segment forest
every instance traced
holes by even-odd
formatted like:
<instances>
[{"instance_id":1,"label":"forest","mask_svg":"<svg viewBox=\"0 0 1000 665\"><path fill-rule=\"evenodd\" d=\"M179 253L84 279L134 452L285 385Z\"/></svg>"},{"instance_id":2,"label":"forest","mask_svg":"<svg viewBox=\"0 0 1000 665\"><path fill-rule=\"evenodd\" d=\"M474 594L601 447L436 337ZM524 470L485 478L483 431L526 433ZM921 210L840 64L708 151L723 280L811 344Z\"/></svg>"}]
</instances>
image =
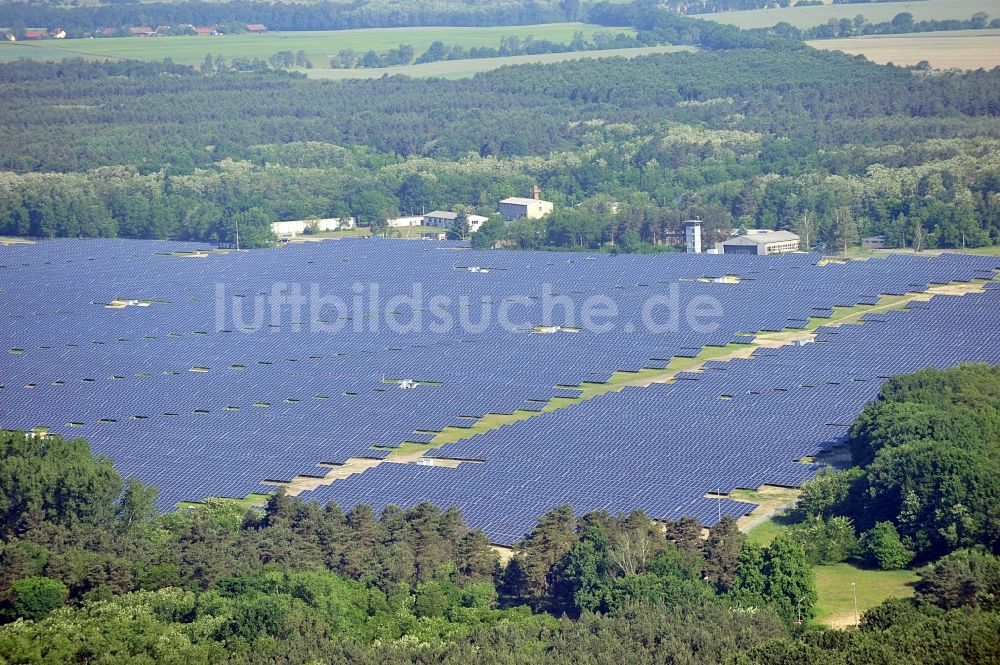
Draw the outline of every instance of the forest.
<instances>
[{"instance_id":1,"label":"forest","mask_svg":"<svg viewBox=\"0 0 1000 665\"><path fill-rule=\"evenodd\" d=\"M517 546L515 556L503 565L482 534L467 527L458 511L422 504L405 510L390 506L380 516L363 504L347 511L274 494L261 510L231 500L211 499L197 507L158 515L153 508L157 488L119 477L107 458L93 456L86 441L19 433L0 435L0 660L21 663L294 663L560 663L583 662L770 664L887 662L900 663L995 662L1000 656L1000 571L996 464L1000 375L996 367L968 366L892 379L852 428L850 447L858 466L808 484L797 512L805 525L763 547L749 543L729 517L705 533L692 518L658 525L644 515L574 514L570 506L555 507ZM886 568L920 564L915 597L885 601L864 614L857 630L834 631L809 622L817 596L811 567L819 541L830 552L845 536L816 536L815 519L861 536L849 556ZM918 503L936 489L944 493L938 511ZM956 444L955 430L970 435L971 445ZM932 450L948 464L926 463ZM843 489L863 482L865 492Z\"/></svg>"},{"instance_id":2,"label":"forest","mask_svg":"<svg viewBox=\"0 0 1000 665\"><path fill-rule=\"evenodd\" d=\"M489 227L479 245L621 250L664 244L684 218L703 218L709 242L739 227L792 229L808 246L848 246L862 236L884 234L892 245L918 248L982 246L1000 239L999 71L937 72L886 66L788 41L768 46L509 67L462 80L385 78L363 81L315 81L287 71L238 72L210 55L201 69L145 62L23 61L0 65L0 112L7 121L0 143L0 234L35 237L119 236L227 241L238 214L248 226L279 220L353 215L379 232L387 216L462 205L489 216L503 197L528 194L536 182L557 210L548 220ZM669 31L675 17L649 28Z\"/></svg>"}]
</instances>

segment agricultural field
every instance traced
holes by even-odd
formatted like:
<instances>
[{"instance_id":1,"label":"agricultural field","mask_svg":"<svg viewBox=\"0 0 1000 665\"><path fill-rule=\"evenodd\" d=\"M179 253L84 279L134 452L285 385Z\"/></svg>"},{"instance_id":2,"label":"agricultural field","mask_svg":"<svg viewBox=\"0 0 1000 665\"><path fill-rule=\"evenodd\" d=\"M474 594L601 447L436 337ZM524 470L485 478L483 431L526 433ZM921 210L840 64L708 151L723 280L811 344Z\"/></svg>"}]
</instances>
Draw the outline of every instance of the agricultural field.
<instances>
[{"instance_id":1,"label":"agricultural field","mask_svg":"<svg viewBox=\"0 0 1000 665\"><path fill-rule=\"evenodd\" d=\"M386 75L405 75L413 77L436 77L452 79L469 77L481 72L490 71L504 66L537 63L551 63L590 58L600 58L621 57L630 58L659 53L669 53L685 51L696 51L694 47L665 45L661 46L545 54L457 60L384 68L326 69L315 69L308 71L309 78L342 80L347 79L376 78Z\"/></svg>"},{"instance_id":2,"label":"agricultural field","mask_svg":"<svg viewBox=\"0 0 1000 665\"><path fill-rule=\"evenodd\" d=\"M826 23L832 19L853 18L861 14L871 22L888 21L901 12L910 12L916 21L925 20L968 19L975 13L982 11L994 17L998 14L996 1L988 0L915 0L917 1L855 4L830 4L819 6L765 9L698 15L699 18L735 25L743 29L769 27L781 22L786 22L800 28L810 28Z\"/></svg>"},{"instance_id":3,"label":"agricultural field","mask_svg":"<svg viewBox=\"0 0 1000 665\"><path fill-rule=\"evenodd\" d=\"M181 64L197 65L202 62L206 53L227 58L267 58L280 51L304 51L316 68L327 68L329 56L348 49L363 53L369 50L384 51L405 44L412 45L418 56L435 41L464 47L485 46L497 47L502 37L514 35L569 44L576 32L582 32L587 39L600 31L633 32L624 28L615 28L579 23L562 23L541 25L486 27L423 27L304 32L277 32L258 35L232 35L209 37L106 38L85 40L50 40L34 43L0 43L0 61L28 57L43 59L82 57L90 59L124 59L161 60L168 57Z\"/></svg>"},{"instance_id":4,"label":"agricultural field","mask_svg":"<svg viewBox=\"0 0 1000 665\"><path fill-rule=\"evenodd\" d=\"M809 46L826 50L837 50L853 55L862 55L871 61L881 64L913 65L925 60L935 69L989 69L1000 65L1000 30L964 30L956 31L869 36L841 39L808 41Z\"/></svg>"}]
</instances>

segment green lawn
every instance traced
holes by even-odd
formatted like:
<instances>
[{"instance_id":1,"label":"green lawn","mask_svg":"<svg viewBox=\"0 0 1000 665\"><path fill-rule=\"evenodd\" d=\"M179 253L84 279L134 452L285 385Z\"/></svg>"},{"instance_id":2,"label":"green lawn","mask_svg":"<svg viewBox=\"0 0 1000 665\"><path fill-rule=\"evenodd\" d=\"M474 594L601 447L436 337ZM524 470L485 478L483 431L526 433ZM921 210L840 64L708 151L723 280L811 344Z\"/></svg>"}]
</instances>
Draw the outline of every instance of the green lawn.
<instances>
[{"instance_id":1,"label":"green lawn","mask_svg":"<svg viewBox=\"0 0 1000 665\"><path fill-rule=\"evenodd\" d=\"M355 228L333 231L324 231L311 234L301 234L289 241L294 243L309 242L319 240L350 238L367 237L371 235L370 229L366 227L355 227Z\"/></svg>"},{"instance_id":2,"label":"green lawn","mask_svg":"<svg viewBox=\"0 0 1000 665\"><path fill-rule=\"evenodd\" d=\"M993 256L1000 256L1000 245L993 245L976 248L949 250L946 251L952 252L969 254Z\"/></svg>"},{"instance_id":3,"label":"green lawn","mask_svg":"<svg viewBox=\"0 0 1000 665\"><path fill-rule=\"evenodd\" d=\"M79 57L95 59L123 58L159 60L169 57L178 63L196 65L202 62L206 53L223 56L228 60L239 57L259 57L265 59L280 51L305 51L316 68L328 68L328 56L347 48L362 53L369 50L384 51L405 43L413 46L417 54L423 53L432 42L439 40L449 45L498 47L501 37L515 35L568 44L578 30L588 37L599 31L634 32L624 28L615 28L579 23L561 23L523 26L481 27L430 27L324 31L278 32L259 35L227 35L215 37L170 37L140 38L134 37L64 40L47 40L36 42L0 43L0 61L26 57L52 59Z\"/></svg>"},{"instance_id":4,"label":"green lawn","mask_svg":"<svg viewBox=\"0 0 1000 665\"><path fill-rule=\"evenodd\" d=\"M786 22L800 28L814 27L826 23L831 19L839 20L845 18L851 19L860 14L873 23L888 21L901 12L910 12L915 20L968 19L976 12L983 11L993 17L998 14L996 0L914 0L906 2L893 2L838 4L809 7L795 7L702 14L696 17L746 28L770 27L780 22Z\"/></svg>"},{"instance_id":5,"label":"green lawn","mask_svg":"<svg viewBox=\"0 0 1000 665\"><path fill-rule=\"evenodd\" d=\"M916 573L910 570L890 571L863 569L848 563L814 566L818 598L816 620L837 627L844 627L854 625L854 590L851 586L852 582L856 584L858 615L892 597L908 597L914 593L913 585L917 579Z\"/></svg>"},{"instance_id":6,"label":"green lawn","mask_svg":"<svg viewBox=\"0 0 1000 665\"><path fill-rule=\"evenodd\" d=\"M854 626L854 596L851 582L856 583L859 616L872 607L891 597L908 597L914 593L913 585L918 576L912 570L888 571L861 568L849 562L814 566L815 580L818 599L816 607L816 621L840 628ZM747 532L747 541L762 546L768 545L781 533L787 530L795 520L794 515L784 514L763 522Z\"/></svg>"},{"instance_id":7,"label":"green lawn","mask_svg":"<svg viewBox=\"0 0 1000 665\"><path fill-rule=\"evenodd\" d=\"M747 534L747 541L760 546L768 546L776 537L789 528L798 518L792 513L782 513L764 521L751 529ZM734 494L733 498L739 500L748 500L753 501L753 499L740 496Z\"/></svg>"}]
</instances>

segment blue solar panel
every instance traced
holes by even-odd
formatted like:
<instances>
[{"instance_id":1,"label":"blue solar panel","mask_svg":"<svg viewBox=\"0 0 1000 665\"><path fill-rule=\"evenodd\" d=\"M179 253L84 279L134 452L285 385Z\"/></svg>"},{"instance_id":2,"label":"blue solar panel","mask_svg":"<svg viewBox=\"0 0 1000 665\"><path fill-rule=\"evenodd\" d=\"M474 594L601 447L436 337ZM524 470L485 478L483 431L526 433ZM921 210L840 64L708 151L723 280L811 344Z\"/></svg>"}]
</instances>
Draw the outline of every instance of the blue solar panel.
<instances>
[{"instance_id":1,"label":"blue solar panel","mask_svg":"<svg viewBox=\"0 0 1000 665\"><path fill-rule=\"evenodd\" d=\"M702 346L752 342L747 333L796 327L838 305L874 301L873 294L903 291L936 283L992 276L998 258L948 255L930 259L903 257L819 267L817 255L799 254L768 257L684 255L625 256L473 251L454 243L365 240L313 243L252 252L211 253L198 257L174 255L206 248L198 243L96 240L47 242L0 247L2 338L0 426L12 429L44 426L57 433L88 438L97 452L113 457L121 473L159 484L163 509L181 500L271 490L262 480L287 481L300 474L321 476L352 457L383 459L404 442L426 443L445 427L469 428L485 414L541 411L550 398L578 398L589 384L606 382L615 372L665 368L673 357L694 355ZM656 488L670 485L670 468L661 466L656 474L629 481L610 466L601 481L620 483L624 494L601 494L598 483L580 506L646 507L665 517L689 509L705 519L747 510L745 503L703 499L704 487L677 494ZM653 331L642 325L643 306L653 297L671 298L674 291L681 309L708 296L721 304L722 315L711 330ZM330 487L344 492L384 473L482 476L485 489L505 447L468 449L487 461L474 471L385 465ZM448 299L418 312L428 323L415 332L393 325L418 314L402 306L387 318L372 315L377 306L412 295L416 283L426 295ZM740 482L801 482L813 469L783 458L784 450ZM517 508L472 491L448 500L534 519L547 501L577 497L569 490ZM618 310L610 330L598 332L581 325L581 306L596 295L610 298ZM613 418L606 425L590 424L613 449L629 449L627 424ZM701 439L688 432L666 442L665 415L645 432L678 453ZM267 310L270 294L298 287L308 303ZM523 295L525 302L512 309L524 326L512 329L496 324L496 309ZM708 373L700 373L669 387L653 386L650 396L705 386ZM571 474L561 461L507 468L508 480L521 471ZM836 366L811 369L824 394L839 394L825 380L843 378ZM508 435L563 416L558 412L497 431ZM339 312L312 297L313 288L322 297L338 297L351 307ZM470 324L436 331L428 324L444 316ZM567 299L573 306L545 309L545 292ZM584 404L615 404L628 413L625 397L605 396ZM523 521L490 534L497 539L517 537ZM842 328L820 331L819 340L859 334ZM415 480L412 498L438 496ZM740 275L739 284L698 280L724 275ZM561 441L530 438L532 451ZM565 452L589 460L592 451L581 446ZM573 427L559 436L583 446ZM540 325L560 328L551 335L530 332ZM385 500L408 500L407 492L382 494ZM407 391L394 382L405 378L420 382ZM880 372L894 372L892 363L871 363ZM843 421L854 406L827 415ZM878 315L895 327L897 312ZM661 416L675 407L649 404ZM472 522L485 526L485 514L472 513ZM110 302L135 300L129 306L108 308ZM465 265L489 268L485 273L460 269ZM453 445L480 446L479 437ZM378 304L367 299L378 285Z\"/></svg>"}]
</instances>

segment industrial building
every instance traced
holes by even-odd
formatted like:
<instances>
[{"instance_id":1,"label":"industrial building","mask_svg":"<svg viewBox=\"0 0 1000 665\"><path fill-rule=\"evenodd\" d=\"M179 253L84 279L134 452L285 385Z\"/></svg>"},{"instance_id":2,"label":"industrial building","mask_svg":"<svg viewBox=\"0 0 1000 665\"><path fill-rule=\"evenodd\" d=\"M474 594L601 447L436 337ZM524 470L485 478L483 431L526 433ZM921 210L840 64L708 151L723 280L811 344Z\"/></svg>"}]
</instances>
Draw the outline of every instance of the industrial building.
<instances>
[{"instance_id":1,"label":"industrial building","mask_svg":"<svg viewBox=\"0 0 1000 665\"><path fill-rule=\"evenodd\" d=\"M351 216L346 218L331 218L307 220L293 220L273 222L270 227L274 234L280 237L295 237L304 233L307 228L314 227L316 231L331 231L354 228L355 224L355 219Z\"/></svg>"},{"instance_id":2,"label":"industrial building","mask_svg":"<svg viewBox=\"0 0 1000 665\"><path fill-rule=\"evenodd\" d=\"M800 239L798 235L787 231L752 230L744 234L720 243L721 254L744 254L761 256L781 253L798 251L800 246Z\"/></svg>"},{"instance_id":3,"label":"industrial building","mask_svg":"<svg viewBox=\"0 0 1000 665\"><path fill-rule=\"evenodd\" d=\"M862 247L866 249L883 249L889 246L885 235L879 235L877 236L865 237L862 241Z\"/></svg>"},{"instance_id":4,"label":"industrial building","mask_svg":"<svg viewBox=\"0 0 1000 665\"><path fill-rule=\"evenodd\" d=\"M423 215L423 226L427 226L442 227L452 229L459 213L436 210ZM489 219L483 216L472 214L466 214L470 232L477 232L482 225Z\"/></svg>"},{"instance_id":5,"label":"industrial building","mask_svg":"<svg viewBox=\"0 0 1000 665\"><path fill-rule=\"evenodd\" d=\"M541 191L537 184L533 189L533 198L513 197L504 199L499 202L499 212L504 221L508 222L523 218L538 219L552 212L554 206L552 202L541 200L540 196Z\"/></svg>"}]
</instances>

